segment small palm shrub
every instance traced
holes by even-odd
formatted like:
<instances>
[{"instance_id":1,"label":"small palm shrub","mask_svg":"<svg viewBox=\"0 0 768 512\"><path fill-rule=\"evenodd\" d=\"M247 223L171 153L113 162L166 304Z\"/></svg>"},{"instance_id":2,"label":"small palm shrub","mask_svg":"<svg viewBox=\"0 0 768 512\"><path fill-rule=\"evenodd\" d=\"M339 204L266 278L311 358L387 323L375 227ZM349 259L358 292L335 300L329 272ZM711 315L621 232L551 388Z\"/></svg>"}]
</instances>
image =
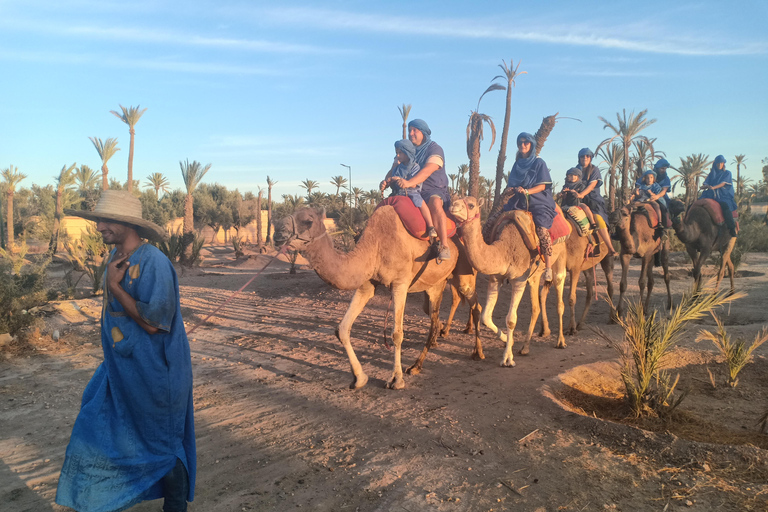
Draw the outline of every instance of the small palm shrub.
<instances>
[{"instance_id":1,"label":"small palm shrub","mask_svg":"<svg viewBox=\"0 0 768 512\"><path fill-rule=\"evenodd\" d=\"M14 274L18 274L25 263L25 259L28 252L28 247L25 240L23 240L17 247L15 251L7 251L4 249L0 248L0 257L11 263L11 268Z\"/></svg>"},{"instance_id":2,"label":"small palm shrub","mask_svg":"<svg viewBox=\"0 0 768 512\"><path fill-rule=\"evenodd\" d=\"M679 375L673 379L670 373L664 370L665 361L680 340L688 323L701 317L716 308L744 296L742 292L728 296L728 291L718 292L713 279L697 290L694 286L685 293L669 319L659 319L655 310L648 316L644 310L642 302L638 299L629 304L627 316L616 319L625 334L621 340L615 340L599 329L594 329L619 353L621 365L621 377L626 390L626 397L632 412L636 417L647 416L664 416L672 412L685 397L685 391L675 399L674 392L679 379Z\"/></svg>"},{"instance_id":3,"label":"small palm shrub","mask_svg":"<svg viewBox=\"0 0 768 512\"><path fill-rule=\"evenodd\" d=\"M192 250L191 265L200 265L202 262L201 251L203 246L205 242L205 238L201 235L194 233L194 237L192 241Z\"/></svg>"},{"instance_id":4,"label":"small palm shrub","mask_svg":"<svg viewBox=\"0 0 768 512\"><path fill-rule=\"evenodd\" d=\"M159 248L172 263L177 263L183 252L183 236L181 232L181 227L176 232L169 235L167 239L159 242L154 242L154 245Z\"/></svg>"},{"instance_id":5,"label":"small palm shrub","mask_svg":"<svg viewBox=\"0 0 768 512\"><path fill-rule=\"evenodd\" d=\"M717 316L713 313L717 328L716 332L711 332L707 330L701 330L695 341L707 340L712 342L725 358L726 363L728 367L728 384L732 387L736 387L738 383L738 373L749 363L753 351L768 340L768 327L764 327L756 336L752 343L748 347L743 340L732 341L723 324Z\"/></svg>"},{"instance_id":6,"label":"small palm shrub","mask_svg":"<svg viewBox=\"0 0 768 512\"><path fill-rule=\"evenodd\" d=\"M244 242L241 235L235 235L230 238L235 252L235 258L237 259L244 256L243 247L244 249Z\"/></svg>"},{"instance_id":7,"label":"small palm shrub","mask_svg":"<svg viewBox=\"0 0 768 512\"><path fill-rule=\"evenodd\" d=\"M34 316L26 313L27 309L46 303L46 292L44 286L46 275L46 269L50 259L46 258L38 263L25 268L20 267L18 272L13 272L14 262L6 257L0 257L0 333L9 333L14 337L34 322Z\"/></svg>"},{"instance_id":8,"label":"small palm shrub","mask_svg":"<svg viewBox=\"0 0 768 512\"><path fill-rule=\"evenodd\" d=\"M73 267L65 276L69 296L74 295L74 289L82 276L87 275L91 279L93 295L101 292L103 275L108 262L108 249L100 233L96 231L95 227L89 224L79 240L64 239L64 245L66 252L66 257ZM73 272L83 272L75 282L72 276Z\"/></svg>"}]
</instances>

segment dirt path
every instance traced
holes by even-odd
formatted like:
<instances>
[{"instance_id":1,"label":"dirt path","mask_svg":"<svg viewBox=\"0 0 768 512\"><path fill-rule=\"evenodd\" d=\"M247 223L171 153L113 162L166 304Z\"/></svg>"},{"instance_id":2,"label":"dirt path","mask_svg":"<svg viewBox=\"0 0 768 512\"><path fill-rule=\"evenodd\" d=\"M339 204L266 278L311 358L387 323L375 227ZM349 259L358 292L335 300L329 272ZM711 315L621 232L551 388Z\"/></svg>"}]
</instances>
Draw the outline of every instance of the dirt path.
<instances>
[{"instance_id":1,"label":"dirt path","mask_svg":"<svg viewBox=\"0 0 768 512\"><path fill-rule=\"evenodd\" d=\"M422 375L406 377L406 389L396 392L383 388L392 371L392 353L381 343L388 293L381 289L352 328L355 350L371 380L358 392L346 389L351 379L346 355L333 334L352 294L330 289L309 269L289 276L285 262L271 266L247 290L190 337L193 356L199 470L194 511L287 510L359 511L622 510L766 510L766 482L751 480L740 464L766 465L762 449L730 449L690 443L584 417L562 409L546 395L560 380L557 376L580 366L615 359L613 351L590 330L569 338L567 350L554 350L555 338L533 341L529 357L516 356L516 368L499 368L503 346L484 329L485 361L471 361L472 337L455 329L428 357ZM33 352L0 360L0 501L5 512L65 510L53 504L58 475L83 388L101 359L98 331L99 298L57 303L58 313L49 317ZM210 265L181 276L183 310L188 329L247 281L263 260L234 264L223 249ZM737 287L750 295L733 307L727 321L734 334L751 338L768 319L767 255L751 255L740 269L751 277L737 279ZM403 362L408 366L417 357L429 327L418 296L408 298ZM608 305L598 300L588 318L614 336L621 336L617 326L607 325ZM676 266L673 292L676 299L689 283L684 267ZM502 326L509 293L503 294L493 318ZM137 511L159 510L157 501L136 506ZM637 268L632 269L629 291L636 293ZM49 336L54 326L62 331L57 344ZM653 305L663 306L663 294L657 290ZM466 306L460 307L458 325L466 319ZM528 324L528 312L523 310L519 326ZM690 342L689 349L710 350ZM755 404L756 416L767 405ZM549 318L555 319L552 299Z\"/></svg>"}]
</instances>

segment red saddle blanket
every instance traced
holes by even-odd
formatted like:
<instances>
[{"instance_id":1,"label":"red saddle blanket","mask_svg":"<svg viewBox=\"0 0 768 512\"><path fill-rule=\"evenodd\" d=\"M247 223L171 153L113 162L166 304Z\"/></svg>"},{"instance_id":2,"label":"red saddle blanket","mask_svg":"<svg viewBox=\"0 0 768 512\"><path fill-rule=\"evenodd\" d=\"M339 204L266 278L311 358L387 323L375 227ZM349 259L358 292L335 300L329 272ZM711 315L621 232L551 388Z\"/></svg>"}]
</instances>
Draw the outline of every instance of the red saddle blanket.
<instances>
[{"instance_id":1,"label":"red saddle blanket","mask_svg":"<svg viewBox=\"0 0 768 512\"><path fill-rule=\"evenodd\" d=\"M691 207L696 206L701 207L708 211L709 214L715 224L719 225L724 223L723 211L719 203L713 199L707 198L703 198L697 200L692 203ZM734 219L738 219L738 212L733 210L732 215Z\"/></svg>"},{"instance_id":2,"label":"red saddle blanket","mask_svg":"<svg viewBox=\"0 0 768 512\"><path fill-rule=\"evenodd\" d=\"M491 239L496 240L503 227L510 222L514 223L521 234L525 243L529 250L538 250L539 243L537 235L535 233L535 227L530 212L519 210L515 210L502 213L495 221L495 224L491 231ZM550 231L550 235L553 245L559 243L564 242L570 235L572 231L571 225L565 217L559 205L556 205L556 214Z\"/></svg>"},{"instance_id":3,"label":"red saddle blanket","mask_svg":"<svg viewBox=\"0 0 768 512\"><path fill-rule=\"evenodd\" d=\"M635 208L639 211L644 213L648 219L649 225L652 228L656 228L660 221L657 214L656 210L652 204L648 202L641 203L633 203ZM671 228L672 226L670 215L668 213L666 221L666 225L663 227Z\"/></svg>"},{"instance_id":4,"label":"red saddle blanket","mask_svg":"<svg viewBox=\"0 0 768 512\"><path fill-rule=\"evenodd\" d=\"M388 205L393 207L403 223L406 229L412 236L421 240L426 240L429 238L424 236L427 230L426 223L419 209L414 204L412 200L406 196L391 196L378 203L377 208ZM446 226L448 236L451 237L456 233L456 224L450 216L446 214L447 221Z\"/></svg>"}]
</instances>

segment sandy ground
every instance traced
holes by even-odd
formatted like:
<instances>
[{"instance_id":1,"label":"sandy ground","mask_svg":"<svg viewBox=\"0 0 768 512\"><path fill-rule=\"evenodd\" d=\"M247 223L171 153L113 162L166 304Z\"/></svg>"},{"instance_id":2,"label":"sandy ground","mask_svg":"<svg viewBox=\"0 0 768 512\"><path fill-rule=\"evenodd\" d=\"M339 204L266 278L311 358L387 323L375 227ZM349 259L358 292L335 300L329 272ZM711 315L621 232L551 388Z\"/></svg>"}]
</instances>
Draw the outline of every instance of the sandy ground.
<instances>
[{"instance_id":1,"label":"sandy ground","mask_svg":"<svg viewBox=\"0 0 768 512\"><path fill-rule=\"evenodd\" d=\"M381 288L353 327L355 350L371 380L362 390L348 390L351 375L345 353L333 334L352 294L331 289L306 267L290 276L287 263L277 261L264 271L246 290L191 335L199 467L193 511L297 510L346 511L524 511L767 510L766 451L754 446L726 446L684 440L668 433L658 434L576 413L561 404L568 391L590 394L600 387L606 397L616 391L615 354L602 339L587 329L568 339L568 349L555 350L555 338L534 340L529 357L516 356L516 368L500 368L503 346L484 329L485 361L471 361L472 337L456 329L430 353L420 376L406 376L406 389L398 391L384 389L392 370L392 352L383 345L384 319L390 296ZM54 303L55 310L46 314L29 350L0 357L0 508L6 512L66 510L53 504L58 475L84 386L101 360L98 323L102 299L95 297ZM766 346L759 348L755 369L746 370L738 389L712 388L703 367L718 371L711 345L692 342L699 327L713 328L711 318L692 329L676 363L691 382L705 382L686 400L700 409L711 407L711 420L739 417L728 427L755 433L758 416L766 409ZM183 311L189 330L238 289L267 261L264 256L234 262L229 248L206 248L207 263L180 276ZM733 335L751 339L768 319L768 255L752 254L742 265L736 288L750 294L728 309L725 321ZM408 298L403 362L410 366L421 349L429 326L418 295ZM599 299L587 319L613 336L621 336L618 327L607 324L609 306ZM684 257L677 254L673 262L673 299L690 284ZM653 306L664 307L663 282L658 268ZM500 299L494 318L502 326L508 302L508 290ZM135 511L160 511L161 501L137 505ZM629 292L637 294L637 261L630 274ZM521 311L521 326L529 320L525 297ZM460 307L458 325L466 319L466 306ZM550 319L555 319L553 295L549 298ZM51 340L52 330L60 330L59 342ZM450 299L447 293L443 306L445 319ZM480 280L481 299L485 296L484 279Z\"/></svg>"}]
</instances>

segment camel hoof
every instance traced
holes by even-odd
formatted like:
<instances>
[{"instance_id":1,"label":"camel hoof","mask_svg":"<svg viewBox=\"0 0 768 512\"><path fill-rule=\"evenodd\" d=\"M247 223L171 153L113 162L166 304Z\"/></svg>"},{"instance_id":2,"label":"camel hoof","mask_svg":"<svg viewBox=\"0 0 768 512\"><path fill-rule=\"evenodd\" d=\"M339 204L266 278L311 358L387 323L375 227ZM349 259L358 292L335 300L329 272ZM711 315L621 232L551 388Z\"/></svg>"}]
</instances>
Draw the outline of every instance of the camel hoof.
<instances>
[{"instance_id":1,"label":"camel hoof","mask_svg":"<svg viewBox=\"0 0 768 512\"><path fill-rule=\"evenodd\" d=\"M449 334L449 330L441 330L439 334L439 337L443 338L447 336Z\"/></svg>"},{"instance_id":2,"label":"camel hoof","mask_svg":"<svg viewBox=\"0 0 768 512\"><path fill-rule=\"evenodd\" d=\"M539 334L540 337L548 337L551 335L551 331L547 330L548 331L541 331Z\"/></svg>"},{"instance_id":3,"label":"camel hoof","mask_svg":"<svg viewBox=\"0 0 768 512\"><path fill-rule=\"evenodd\" d=\"M474 332L474 328L470 326L470 327L465 328L462 332L466 334L471 334Z\"/></svg>"},{"instance_id":4,"label":"camel hoof","mask_svg":"<svg viewBox=\"0 0 768 512\"><path fill-rule=\"evenodd\" d=\"M560 341L556 346L556 348L560 349L564 349L568 346L567 345L564 341Z\"/></svg>"},{"instance_id":5,"label":"camel hoof","mask_svg":"<svg viewBox=\"0 0 768 512\"><path fill-rule=\"evenodd\" d=\"M484 354L482 352L474 351L471 356L472 359L475 360L484 360L485 358Z\"/></svg>"},{"instance_id":6,"label":"camel hoof","mask_svg":"<svg viewBox=\"0 0 768 512\"><path fill-rule=\"evenodd\" d=\"M386 389L396 389L394 390L404 389L405 385L405 383L402 377L397 377L399 378L393 378L393 380L387 383L386 387L388 388Z\"/></svg>"},{"instance_id":7,"label":"camel hoof","mask_svg":"<svg viewBox=\"0 0 768 512\"><path fill-rule=\"evenodd\" d=\"M437 348L439 346L437 341L435 340L430 343L429 342L428 348L431 349Z\"/></svg>"},{"instance_id":8,"label":"camel hoof","mask_svg":"<svg viewBox=\"0 0 768 512\"><path fill-rule=\"evenodd\" d=\"M508 361L505 359L506 360L502 361L500 366L503 367L511 367L509 368L516 366L516 365L515 361L511 359Z\"/></svg>"},{"instance_id":9,"label":"camel hoof","mask_svg":"<svg viewBox=\"0 0 768 512\"><path fill-rule=\"evenodd\" d=\"M576 335L577 333L578 328L570 328L566 333L567 335L572 336Z\"/></svg>"},{"instance_id":10,"label":"camel hoof","mask_svg":"<svg viewBox=\"0 0 768 512\"><path fill-rule=\"evenodd\" d=\"M363 373L359 376L355 377L355 378L351 384L350 383L349 389L357 389L361 388L366 385L368 379L367 375Z\"/></svg>"},{"instance_id":11,"label":"camel hoof","mask_svg":"<svg viewBox=\"0 0 768 512\"><path fill-rule=\"evenodd\" d=\"M406 371L407 374L412 375L417 375L421 373L421 367L416 365L411 366L413 367L409 367Z\"/></svg>"},{"instance_id":12,"label":"camel hoof","mask_svg":"<svg viewBox=\"0 0 768 512\"><path fill-rule=\"evenodd\" d=\"M524 356L525 356L529 355L529 347L530 346L526 345L519 350L518 354Z\"/></svg>"}]
</instances>

